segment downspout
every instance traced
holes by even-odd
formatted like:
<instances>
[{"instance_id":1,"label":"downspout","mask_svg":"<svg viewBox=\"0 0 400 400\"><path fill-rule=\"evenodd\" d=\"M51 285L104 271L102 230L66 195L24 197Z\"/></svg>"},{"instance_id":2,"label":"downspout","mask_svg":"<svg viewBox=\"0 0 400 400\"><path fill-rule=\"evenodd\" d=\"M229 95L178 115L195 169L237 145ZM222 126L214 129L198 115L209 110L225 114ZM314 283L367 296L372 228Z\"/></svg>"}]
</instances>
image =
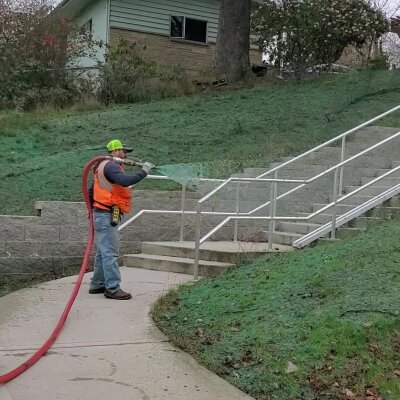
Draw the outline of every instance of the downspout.
<instances>
[{"instance_id":1,"label":"downspout","mask_svg":"<svg viewBox=\"0 0 400 400\"><path fill-rule=\"evenodd\" d=\"M111 0L106 0L106 12L107 16L106 25L106 44L108 45L110 42L110 24L111 6Z\"/></svg>"}]
</instances>

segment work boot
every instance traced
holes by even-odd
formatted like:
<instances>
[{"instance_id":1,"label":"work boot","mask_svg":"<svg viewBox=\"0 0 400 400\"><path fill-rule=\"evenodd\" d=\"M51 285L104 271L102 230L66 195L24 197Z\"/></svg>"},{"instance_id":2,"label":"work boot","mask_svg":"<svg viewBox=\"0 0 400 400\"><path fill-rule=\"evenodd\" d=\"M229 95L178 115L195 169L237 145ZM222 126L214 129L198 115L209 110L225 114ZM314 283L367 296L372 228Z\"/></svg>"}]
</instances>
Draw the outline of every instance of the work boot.
<instances>
[{"instance_id":1,"label":"work boot","mask_svg":"<svg viewBox=\"0 0 400 400\"><path fill-rule=\"evenodd\" d=\"M128 300L132 298L132 295L129 293L122 291L124 290L118 289L119 290L111 294L111 292L107 290L104 292L104 296L111 299L122 300Z\"/></svg>"}]
</instances>

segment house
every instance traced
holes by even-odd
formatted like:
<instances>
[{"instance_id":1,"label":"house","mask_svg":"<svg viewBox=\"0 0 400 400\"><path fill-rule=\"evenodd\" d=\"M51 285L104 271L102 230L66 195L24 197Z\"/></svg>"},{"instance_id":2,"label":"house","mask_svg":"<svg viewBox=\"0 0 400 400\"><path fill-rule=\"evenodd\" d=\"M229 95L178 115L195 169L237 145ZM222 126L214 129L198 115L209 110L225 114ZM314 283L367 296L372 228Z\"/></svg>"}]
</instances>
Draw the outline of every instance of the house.
<instances>
[{"instance_id":1,"label":"house","mask_svg":"<svg viewBox=\"0 0 400 400\"><path fill-rule=\"evenodd\" d=\"M63 15L86 29L90 30L94 38L114 46L122 38L135 43L139 53L145 60L154 61L161 65L178 66L195 75L202 72L213 70L215 57L215 47L218 29L220 0L63 0L58 9ZM262 53L253 47L250 52L250 59L252 64L262 64ZM104 50L99 49L98 55L100 60L104 60Z\"/></svg>"},{"instance_id":2,"label":"house","mask_svg":"<svg viewBox=\"0 0 400 400\"><path fill-rule=\"evenodd\" d=\"M400 16L396 16L396 17L391 18L391 32L395 33L396 34L400 37Z\"/></svg>"}]
</instances>

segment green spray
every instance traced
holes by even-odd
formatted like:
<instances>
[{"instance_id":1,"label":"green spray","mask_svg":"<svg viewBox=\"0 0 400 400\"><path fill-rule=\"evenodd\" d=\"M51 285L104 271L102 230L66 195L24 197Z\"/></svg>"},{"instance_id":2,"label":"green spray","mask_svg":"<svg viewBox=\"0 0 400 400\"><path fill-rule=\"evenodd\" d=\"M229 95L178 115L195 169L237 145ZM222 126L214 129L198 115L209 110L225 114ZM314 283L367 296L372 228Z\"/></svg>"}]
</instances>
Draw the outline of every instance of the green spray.
<instances>
[{"instance_id":1,"label":"green spray","mask_svg":"<svg viewBox=\"0 0 400 400\"><path fill-rule=\"evenodd\" d=\"M161 174L166 176L175 181L183 185L186 185L190 182L194 182L199 179L203 177L207 176L208 169L206 165L198 163L192 164L178 164L158 166L153 169Z\"/></svg>"}]
</instances>

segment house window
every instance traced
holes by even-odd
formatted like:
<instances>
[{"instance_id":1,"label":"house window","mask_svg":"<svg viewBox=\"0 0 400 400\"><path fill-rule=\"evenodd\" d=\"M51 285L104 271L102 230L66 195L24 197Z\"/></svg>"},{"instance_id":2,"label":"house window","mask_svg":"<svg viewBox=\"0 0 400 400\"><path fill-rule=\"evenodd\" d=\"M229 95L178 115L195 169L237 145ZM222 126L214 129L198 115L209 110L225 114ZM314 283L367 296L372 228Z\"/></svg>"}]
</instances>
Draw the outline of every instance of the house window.
<instances>
[{"instance_id":1,"label":"house window","mask_svg":"<svg viewBox=\"0 0 400 400\"><path fill-rule=\"evenodd\" d=\"M207 43L207 21L203 21L190 18L182 16L171 16L171 23L170 36L173 38L179 38L191 41Z\"/></svg>"},{"instance_id":2,"label":"house window","mask_svg":"<svg viewBox=\"0 0 400 400\"><path fill-rule=\"evenodd\" d=\"M86 22L86 23L81 26L80 30L83 35L88 34L90 35L92 32L93 25L92 23L92 19L91 19Z\"/></svg>"}]
</instances>

